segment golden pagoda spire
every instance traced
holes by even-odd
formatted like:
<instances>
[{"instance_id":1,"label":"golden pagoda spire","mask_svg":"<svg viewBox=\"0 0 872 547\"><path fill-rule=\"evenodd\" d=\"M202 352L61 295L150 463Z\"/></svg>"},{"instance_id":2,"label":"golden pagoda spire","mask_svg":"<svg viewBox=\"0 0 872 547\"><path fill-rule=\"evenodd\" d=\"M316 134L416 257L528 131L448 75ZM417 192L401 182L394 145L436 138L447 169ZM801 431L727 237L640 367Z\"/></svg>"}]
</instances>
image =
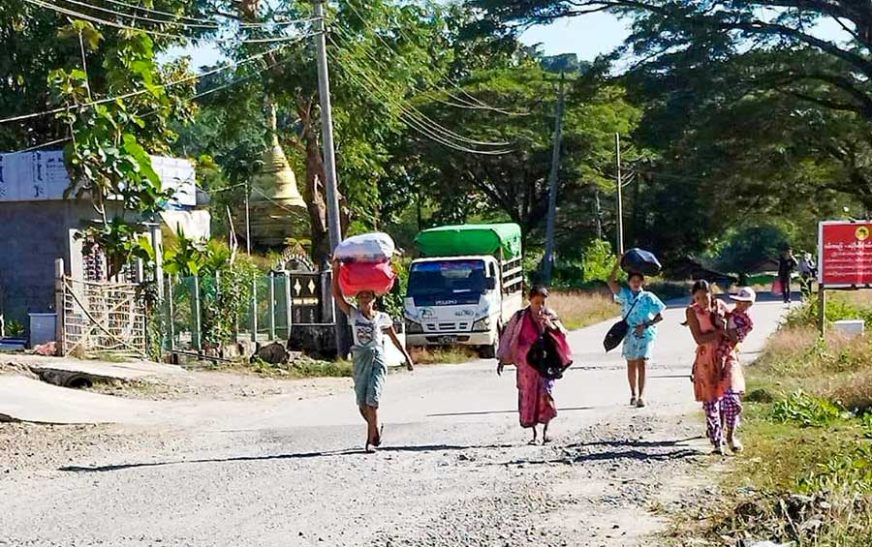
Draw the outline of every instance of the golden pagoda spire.
<instances>
[{"instance_id":1,"label":"golden pagoda spire","mask_svg":"<svg viewBox=\"0 0 872 547\"><path fill-rule=\"evenodd\" d=\"M268 97L265 103L267 117L269 144L262 156L262 165L258 174L252 180L250 201L251 207L251 228L253 244L262 247L283 247L287 239L308 233L308 217L306 204L298 189L295 174L278 140L276 106Z\"/></svg>"}]
</instances>

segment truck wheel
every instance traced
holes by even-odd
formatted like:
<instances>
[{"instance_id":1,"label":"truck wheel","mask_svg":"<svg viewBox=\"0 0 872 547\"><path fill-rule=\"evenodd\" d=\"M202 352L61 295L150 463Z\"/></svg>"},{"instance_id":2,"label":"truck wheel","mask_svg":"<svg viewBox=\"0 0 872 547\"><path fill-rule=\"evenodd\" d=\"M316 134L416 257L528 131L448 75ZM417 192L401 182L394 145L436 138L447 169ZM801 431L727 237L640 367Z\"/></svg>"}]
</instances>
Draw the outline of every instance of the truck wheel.
<instances>
[{"instance_id":1,"label":"truck wheel","mask_svg":"<svg viewBox=\"0 0 872 547\"><path fill-rule=\"evenodd\" d=\"M486 359L492 359L496 358L498 347L497 349L498 341L493 344L488 346L481 346L479 349L479 354L481 358Z\"/></svg>"}]
</instances>

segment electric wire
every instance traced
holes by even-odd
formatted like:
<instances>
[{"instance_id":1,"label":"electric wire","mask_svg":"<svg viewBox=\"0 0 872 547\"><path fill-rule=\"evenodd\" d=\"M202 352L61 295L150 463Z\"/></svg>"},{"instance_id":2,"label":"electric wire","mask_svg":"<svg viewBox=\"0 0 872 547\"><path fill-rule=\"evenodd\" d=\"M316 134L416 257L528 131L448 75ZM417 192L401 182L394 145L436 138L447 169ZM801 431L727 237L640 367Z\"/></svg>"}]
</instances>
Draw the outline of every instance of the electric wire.
<instances>
[{"instance_id":1,"label":"electric wire","mask_svg":"<svg viewBox=\"0 0 872 547\"><path fill-rule=\"evenodd\" d=\"M214 87L198 93L192 96L190 100L196 100L203 97L250 80L277 66L291 62L287 59L272 64L249 75ZM61 138L30 146L26 148L8 152L3 152L3 154L11 154L24 153L72 140L71 136ZM153 115L158 111L156 109L141 116L143 118Z\"/></svg>"},{"instance_id":2,"label":"electric wire","mask_svg":"<svg viewBox=\"0 0 872 547\"><path fill-rule=\"evenodd\" d=\"M238 67L271 54L275 53L292 44L288 43L257 54L241 60L176 80L116 96L91 101L77 105L65 106L34 113L19 115L0 119L0 124L30 119L58 113L70 110L86 108L119 100L123 100L151 92L156 88L165 88L184 83L197 80L223 71ZM312 33L296 37L298 42L319 33Z\"/></svg>"},{"instance_id":3,"label":"electric wire","mask_svg":"<svg viewBox=\"0 0 872 547\"><path fill-rule=\"evenodd\" d=\"M506 142L493 142L479 141L462 136L446 128L438 123L415 107L405 102L409 106L399 107L406 111L407 115L413 116L417 115L418 121L426 125L430 125L433 129L445 135L446 137L454 139L470 144L495 147L500 146L507 146L512 143ZM377 87L377 85L372 79L371 75L367 74L362 68L356 67L364 77L369 82L371 86ZM335 42L331 38L330 41L338 50L344 53ZM340 59L340 65L346 64Z\"/></svg>"},{"instance_id":4,"label":"electric wire","mask_svg":"<svg viewBox=\"0 0 872 547\"><path fill-rule=\"evenodd\" d=\"M157 30L134 26L93 16L47 2L40 0L23 0L26 2L38 7L42 8L77 19L88 21L97 24L104 25L125 30L129 30L142 32L146 34L174 39L180 41L187 41L188 37L182 35L165 32ZM277 36L279 37L257 38L242 39L240 43L247 44L272 43L295 40L297 36ZM227 42L233 40L222 39L218 39L217 42Z\"/></svg>"},{"instance_id":5,"label":"electric wire","mask_svg":"<svg viewBox=\"0 0 872 547\"><path fill-rule=\"evenodd\" d=\"M210 24L215 22L213 20L182 15L177 14L136 5L116 0L103 0L107 3L134 10L155 15L159 15L176 18L186 19L193 22ZM218 13L219 16L230 19L243 28L254 28L275 26L282 25L290 25L318 21L318 17L300 19L284 21L254 22L248 22L240 21L230 16Z\"/></svg>"},{"instance_id":6,"label":"electric wire","mask_svg":"<svg viewBox=\"0 0 872 547\"><path fill-rule=\"evenodd\" d=\"M464 95L466 95L472 102L459 97L444 89L440 90L450 98L458 102L466 105L464 108L478 110L488 110L510 116L521 116L528 115L528 113L515 113L506 111L492 106L471 95L456 82L446 77L445 81ZM351 10L355 13L365 27L379 40L387 47L393 51L393 47L384 40L372 27L364 16L354 5L353 0L349 0L347 4ZM397 32L409 42L414 43L410 36L398 25L396 28Z\"/></svg>"},{"instance_id":7,"label":"electric wire","mask_svg":"<svg viewBox=\"0 0 872 547\"><path fill-rule=\"evenodd\" d=\"M384 94L380 97L377 93L378 86L371 81L364 83L360 78L368 78L362 71L359 77L351 73L346 65L346 75L351 79L376 101L392 106L400 111L399 120L408 127L433 141L453 149L471 154L497 156L512 153L515 149L491 150L478 150L457 143L447 136L436 133L429 127L418 119L408 113L403 106L393 102ZM335 55L330 54L338 62L342 62Z\"/></svg>"}]
</instances>

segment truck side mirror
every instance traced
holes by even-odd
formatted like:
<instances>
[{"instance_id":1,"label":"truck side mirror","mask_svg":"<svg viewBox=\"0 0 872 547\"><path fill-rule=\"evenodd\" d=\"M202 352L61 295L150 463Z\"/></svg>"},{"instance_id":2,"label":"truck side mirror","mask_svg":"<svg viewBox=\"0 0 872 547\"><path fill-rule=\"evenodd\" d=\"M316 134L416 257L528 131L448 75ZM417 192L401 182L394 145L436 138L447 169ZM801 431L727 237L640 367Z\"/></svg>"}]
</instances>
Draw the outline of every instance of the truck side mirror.
<instances>
[{"instance_id":1,"label":"truck side mirror","mask_svg":"<svg viewBox=\"0 0 872 547\"><path fill-rule=\"evenodd\" d=\"M485 281L485 286L487 290L493 290L495 289L497 285L497 281L495 277L488 277Z\"/></svg>"}]
</instances>

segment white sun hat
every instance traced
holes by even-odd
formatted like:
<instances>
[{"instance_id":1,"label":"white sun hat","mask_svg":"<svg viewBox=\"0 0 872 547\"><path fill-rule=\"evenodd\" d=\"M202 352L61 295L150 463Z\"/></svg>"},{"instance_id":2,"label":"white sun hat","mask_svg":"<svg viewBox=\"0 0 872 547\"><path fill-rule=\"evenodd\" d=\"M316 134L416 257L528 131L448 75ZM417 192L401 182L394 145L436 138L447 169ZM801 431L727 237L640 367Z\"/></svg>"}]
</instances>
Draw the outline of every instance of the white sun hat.
<instances>
[{"instance_id":1,"label":"white sun hat","mask_svg":"<svg viewBox=\"0 0 872 547\"><path fill-rule=\"evenodd\" d=\"M752 288L748 287L743 287L735 294L730 295L730 298L735 301L744 302L749 302L754 303L756 300L756 293Z\"/></svg>"}]
</instances>

